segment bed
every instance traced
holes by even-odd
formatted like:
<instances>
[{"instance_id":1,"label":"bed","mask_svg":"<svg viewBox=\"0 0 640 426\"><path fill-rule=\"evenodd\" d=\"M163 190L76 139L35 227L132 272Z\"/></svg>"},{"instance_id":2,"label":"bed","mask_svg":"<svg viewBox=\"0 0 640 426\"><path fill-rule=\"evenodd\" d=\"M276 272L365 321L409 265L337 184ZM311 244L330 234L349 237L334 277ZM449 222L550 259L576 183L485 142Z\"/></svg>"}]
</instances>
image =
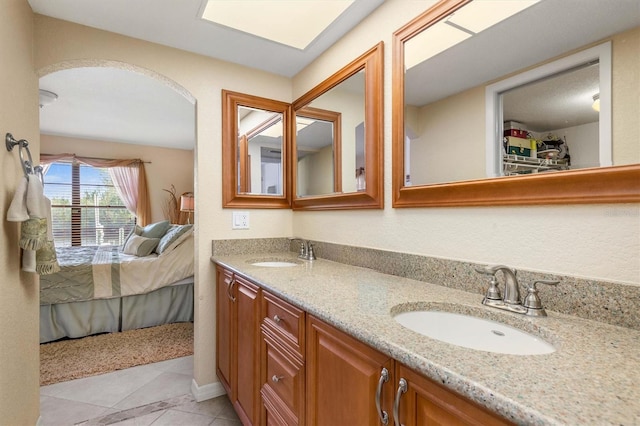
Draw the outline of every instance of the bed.
<instances>
[{"instance_id":1,"label":"bed","mask_svg":"<svg viewBox=\"0 0 640 426\"><path fill-rule=\"evenodd\" d=\"M176 322L193 321L194 250L193 231L191 226L167 225L168 227L156 241L151 241L154 250L149 252L149 233L145 234L145 228L137 228L122 246L57 247L56 252L61 269L58 273L40 276L40 342L44 343L67 337L76 338L100 333L123 331ZM132 249L134 239L140 243Z\"/></svg>"}]
</instances>

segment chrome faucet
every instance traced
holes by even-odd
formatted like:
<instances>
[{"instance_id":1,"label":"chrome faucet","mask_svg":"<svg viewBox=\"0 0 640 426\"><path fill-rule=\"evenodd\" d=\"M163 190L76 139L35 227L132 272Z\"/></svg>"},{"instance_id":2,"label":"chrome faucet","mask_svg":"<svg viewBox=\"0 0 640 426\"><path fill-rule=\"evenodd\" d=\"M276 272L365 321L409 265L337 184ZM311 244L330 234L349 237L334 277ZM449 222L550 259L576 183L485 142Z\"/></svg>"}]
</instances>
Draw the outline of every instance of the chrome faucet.
<instances>
[{"instance_id":1,"label":"chrome faucet","mask_svg":"<svg viewBox=\"0 0 640 426\"><path fill-rule=\"evenodd\" d=\"M527 295L524 299L524 304L520 299L520 290L516 270L503 265L490 265L476 269L477 272L491 276L490 285L482 302L485 305L530 316L547 316L546 312L542 305L536 286L538 284L557 285L560 281L538 280L527 286ZM504 296L501 297L496 275L500 270L503 273L505 284Z\"/></svg>"},{"instance_id":2,"label":"chrome faucet","mask_svg":"<svg viewBox=\"0 0 640 426\"><path fill-rule=\"evenodd\" d=\"M292 241L300 241L300 248L298 258L305 260L315 260L316 258L314 251L313 244L308 240L301 239L301 238L294 237L289 239Z\"/></svg>"}]
</instances>

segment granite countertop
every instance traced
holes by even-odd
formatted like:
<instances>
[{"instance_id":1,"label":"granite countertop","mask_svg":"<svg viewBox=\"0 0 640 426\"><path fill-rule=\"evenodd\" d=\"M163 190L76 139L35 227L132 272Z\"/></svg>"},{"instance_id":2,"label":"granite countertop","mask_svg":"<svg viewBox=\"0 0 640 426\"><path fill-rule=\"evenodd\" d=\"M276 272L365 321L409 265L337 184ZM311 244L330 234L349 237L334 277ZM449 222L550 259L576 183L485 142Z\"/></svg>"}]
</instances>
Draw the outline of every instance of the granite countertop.
<instances>
[{"instance_id":1,"label":"granite countertop","mask_svg":"<svg viewBox=\"0 0 640 426\"><path fill-rule=\"evenodd\" d=\"M532 318L483 306L481 295L320 259L311 262L298 260L293 252L216 256L211 260L251 279L264 288L388 355L411 368L519 424L544 425L566 424L571 425L640 425L640 331L615 326L548 311L547 318ZM405 328L392 319L393 313L424 308L469 314L506 323L541 337L554 345L556 352L546 355L507 355L464 348L429 338ZM269 260L286 260L296 262L294 267L258 267L250 263Z\"/></svg>"}]
</instances>

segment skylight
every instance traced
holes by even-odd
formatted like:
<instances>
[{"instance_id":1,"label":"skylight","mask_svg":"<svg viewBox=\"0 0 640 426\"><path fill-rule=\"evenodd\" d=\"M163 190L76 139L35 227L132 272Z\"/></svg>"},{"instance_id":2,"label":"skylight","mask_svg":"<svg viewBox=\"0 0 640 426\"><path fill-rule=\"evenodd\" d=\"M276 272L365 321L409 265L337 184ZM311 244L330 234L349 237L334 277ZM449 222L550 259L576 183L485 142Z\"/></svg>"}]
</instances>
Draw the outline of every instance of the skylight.
<instances>
[{"instance_id":1,"label":"skylight","mask_svg":"<svg viewBox=\"0 0 640 426\"><path fill-rule=\"evenodd\" d=\"M202 15L203 19L260 37L303 50L352 4L355 0L303 0L209 0Z\"/></svg>"}]
</instances>

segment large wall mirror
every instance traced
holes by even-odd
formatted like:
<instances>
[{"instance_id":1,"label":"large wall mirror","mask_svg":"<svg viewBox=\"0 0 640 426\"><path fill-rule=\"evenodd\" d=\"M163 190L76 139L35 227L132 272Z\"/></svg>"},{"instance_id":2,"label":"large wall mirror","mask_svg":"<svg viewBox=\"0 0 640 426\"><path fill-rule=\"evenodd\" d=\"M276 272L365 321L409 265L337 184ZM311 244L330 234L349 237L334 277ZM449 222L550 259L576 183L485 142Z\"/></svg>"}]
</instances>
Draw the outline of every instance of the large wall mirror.
<instances>
[{"instance_id":1,"label":"large wall mirror","mask_svg":"<svg viewBox=\"0 0 640 426\"><path fill-rule=\"evenodd\" d=\"M223 90L223 130L223 207L240 208L290 208L289 154L290 138L290 104L244 94Z\"/></svg>"},{"instance_id":2,"label":"large wall mirror","mask_svg":"<svg viewBox=\"0 0 640 426\"><path fill-rule=\"evenodd\" d=\"M307 210L369 208L383 208L383 124L382 115L383 81L383 44L380 43L359 57L297 100L293 104L295 128L292 145L293 197L293 209Z\"/></svg>"},{"instance_id":3,"label":"large wall mirror","mask_svg":"<svg viewBox=\"0 0 640 426\"><path fill-rule=\"evenodd\" d=\"M640 133L636 124L640 109L638 94L640 70L640 16L637 0L602 1L534 0L509 1L475 0L443 0L393 34L393 207L640 202Z\"/></svg>"}]
</instances>

